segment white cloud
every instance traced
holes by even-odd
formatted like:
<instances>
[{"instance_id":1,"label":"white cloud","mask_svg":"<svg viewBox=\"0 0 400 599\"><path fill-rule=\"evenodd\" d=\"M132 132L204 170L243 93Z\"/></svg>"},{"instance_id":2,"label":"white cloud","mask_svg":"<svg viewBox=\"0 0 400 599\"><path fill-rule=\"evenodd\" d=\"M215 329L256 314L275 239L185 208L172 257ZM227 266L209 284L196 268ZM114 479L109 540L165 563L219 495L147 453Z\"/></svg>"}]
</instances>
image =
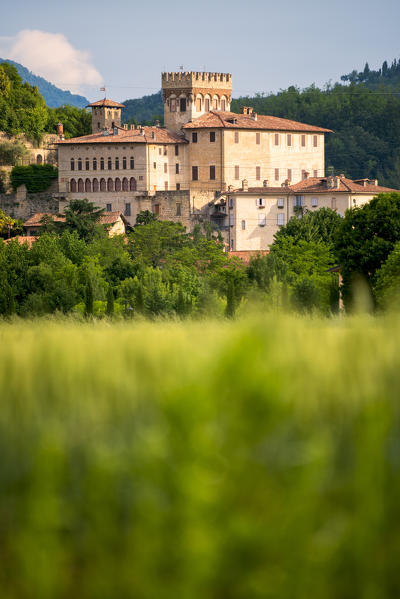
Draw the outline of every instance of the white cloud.
<instances>
[{"instance_id":1,"label":"white cloud","mask_svg":"<svg viewBox=\"0 0 400 599\"><path fill-rule=\"evenodd\" d=\"M0 56L20 63L35 74L43 77L63 89L69 89L75 93L80 92L86 85L93 85L97 86L103 84L103 79L100 73L91 63L91 59L88 52L74 48L63 34L55 34L38 30L22 30L14 37L0 38Z\"/></svg>"}]
</instances>

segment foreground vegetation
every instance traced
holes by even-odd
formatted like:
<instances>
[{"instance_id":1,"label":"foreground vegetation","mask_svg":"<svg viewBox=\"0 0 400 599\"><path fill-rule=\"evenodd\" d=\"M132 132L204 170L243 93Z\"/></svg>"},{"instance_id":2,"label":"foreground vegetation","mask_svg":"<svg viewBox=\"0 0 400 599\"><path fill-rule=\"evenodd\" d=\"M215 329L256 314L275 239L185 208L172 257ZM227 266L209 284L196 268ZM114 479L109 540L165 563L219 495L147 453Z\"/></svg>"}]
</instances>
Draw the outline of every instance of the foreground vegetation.
<instances>
[{"instance_id":1,"label":"foreground vegetation","mask_svg":"<svg viewBox=\"0 0 400 599\"><path fill-rule=\"evenodd\" d=\"M186 323L141 322L110 326L107 321L83 324L46 320L0 324L0 444L0 513L1 595L6 599L101 598L167 599L181 598L250 599L367 598L391 599L400 595L398 568L400 549L399 405L400 379L398 366L400 321L364 317L328 320L258 315L237 321Z\"/></svg>"}]
</instances>

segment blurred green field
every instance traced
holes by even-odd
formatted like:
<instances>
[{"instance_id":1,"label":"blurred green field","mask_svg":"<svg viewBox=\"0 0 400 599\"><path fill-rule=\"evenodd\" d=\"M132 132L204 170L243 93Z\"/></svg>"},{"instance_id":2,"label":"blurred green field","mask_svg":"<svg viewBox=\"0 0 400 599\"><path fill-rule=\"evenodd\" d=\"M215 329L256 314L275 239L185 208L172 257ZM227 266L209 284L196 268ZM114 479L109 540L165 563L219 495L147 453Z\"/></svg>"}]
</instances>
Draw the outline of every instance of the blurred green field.
<instances>
[{"instance_id":1,"label":"blurred green field","mask_svg":"<svg viewBox=\"0 0 400 599\"><path fill-rule=\"evenodd\" d=\"M306 319L272 314L265 316L248 316L238 321L85 323L51 320L0 323L0 599L106 599L115 597L141 599L392 599L400 596L400 320L394 316L383 318Z\"/></svg>"}]
</instances>

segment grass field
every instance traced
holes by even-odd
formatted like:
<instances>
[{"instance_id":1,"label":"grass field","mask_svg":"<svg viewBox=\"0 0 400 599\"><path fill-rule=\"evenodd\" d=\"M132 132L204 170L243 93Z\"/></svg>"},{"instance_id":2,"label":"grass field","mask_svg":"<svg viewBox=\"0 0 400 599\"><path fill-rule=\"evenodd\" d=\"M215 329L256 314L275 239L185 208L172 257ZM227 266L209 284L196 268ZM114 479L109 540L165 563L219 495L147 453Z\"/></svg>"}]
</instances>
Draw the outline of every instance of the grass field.
<instances>
[{"instance_id":1,"label":"grass field","mask_svg":"<svg viewBox=\"0 0 400 599\"><path fill-rule=\"evenodd\" d=\"M249 317L233 322L78 323L71 321L43 320L0 324L0 595L2 599L124 598L147 599L392 599L400 595L400 319L366 317L330 320L273 316Z\"/></svg>"}]
</instances>

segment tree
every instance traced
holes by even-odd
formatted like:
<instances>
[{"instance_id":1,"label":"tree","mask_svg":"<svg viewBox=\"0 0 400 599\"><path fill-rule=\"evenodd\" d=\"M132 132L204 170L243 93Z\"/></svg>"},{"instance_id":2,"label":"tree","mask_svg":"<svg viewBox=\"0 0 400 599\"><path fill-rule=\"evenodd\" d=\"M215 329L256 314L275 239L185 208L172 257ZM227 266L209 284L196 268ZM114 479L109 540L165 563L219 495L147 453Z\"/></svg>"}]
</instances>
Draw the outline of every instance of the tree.
<instances>
[{"instance_id":1,"label":"tree","mask_svg":"<svg viewBox=\"0 0 400 599\"><path fill-rule=\"evenodd\" d=\"M80 238L86 241L92 240L104 210L97 207L86 199L81 200L72 200L65 211L65 222L59 223L59 227L61 230L76 231Z\"/></svg>"},{"instance_id":2,"label":"tree","mask_svg":"<svg viewBox=\"0 0 400 599\"><path fill-rule=\"evenodd\" d=\"M112 316L114 312L114 294L113 289L111 284L108 285L107 295L107 299L106 312L107 316Z\"/></svg>"},{"instance_id":3,"label":"tree","mask_svg":"<svg viewBox=\"0 0 400 599\"><path fill-rule=\"evenodd\" d=\"M400 241L395 244L393 251L389 255L386 261L376 273L376 278L375 291L377 303L380 308L386 308L392 305L398 305L400 300Z\"/></svg>"},{"instance_id":4,"label":"tree","mask_svg":"<svg viewBox=\"0 0 400 599\"><path fill-rule=\"evenodd\" d=\"M92 280L90 276L87 277L85 292L85 315L88 316L92 316L94 313L94 300L93 285Z\"/></svg>"},{"instance_id":5,"label":"tree","mask_svg":"<svg viewBox=\"0 0 400 599\"><path fill-rule=\"evenodd\" d=\"M27 166L14 166L11 172L11 185L15 191L20 185L26 185L27 190L29 193L33 193L45 191L58 176L58 169L49 164L38 165L34 164Z\"/></svg>"},{"instance_id":6,"label":"tree","mask_svg":"<svg viewBox=\"0 0 400 599\"><path fill-rule=\"evenodd\" d=\"M362 207L348 210L341 222L336 235L335 250L338 260L342 267L343 283L343 296L347 307L351 308L352 298L351 289L354 276L362 276L373 289L376 282L376 273L386 261L400 237L400 193L384 193L378 195Z\"/></svg>"},{"instance_id":7,"label":"tree","mask_svg":"<svg viewBox=\"0 0 400 599\"><path fill-rule=\"evenodd\" d=\"M148 210L143 210L138 213L136 217L136 225L146 225L157 220L157 216L152 212Z\"/></svg>"},{"instance_id":8,"label":"tree","mask_svg":"<svg viewBox=\"0 0 400 599\"><path fill-rule=\"evenodd\" d=\"M337 212L328 208L321 208L315 211L306 211L302 218L292 217L285 226L280 227L274 238L278 240L284 237L291 237L296 240L313 241L321 241L330 244L334 244L335 235L338 227L342 219Z\"/></svg>"}]
</instances>

